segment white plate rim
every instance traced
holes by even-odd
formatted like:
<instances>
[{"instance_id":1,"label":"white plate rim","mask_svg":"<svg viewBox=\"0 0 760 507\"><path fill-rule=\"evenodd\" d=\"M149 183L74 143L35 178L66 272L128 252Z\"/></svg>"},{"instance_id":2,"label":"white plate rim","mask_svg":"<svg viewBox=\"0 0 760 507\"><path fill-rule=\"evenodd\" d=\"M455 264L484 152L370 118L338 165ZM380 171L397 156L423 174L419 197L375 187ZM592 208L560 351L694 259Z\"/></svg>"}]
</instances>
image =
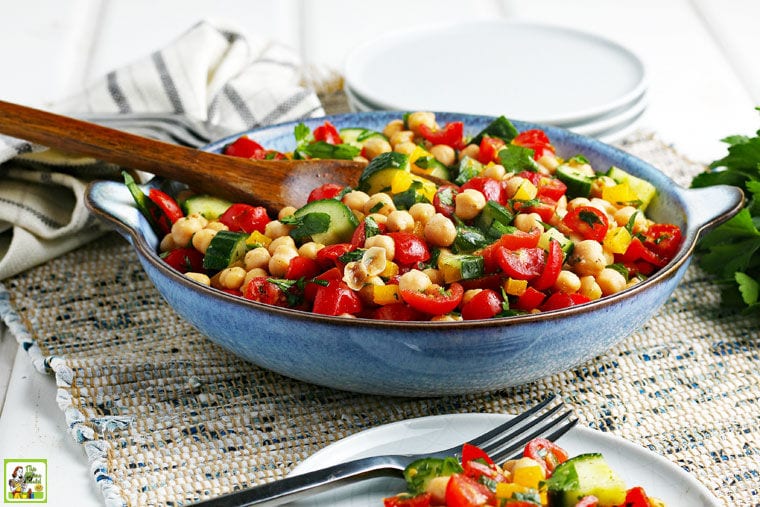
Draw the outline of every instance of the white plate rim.
<instances>
[{"instance_id":1,"label":"white plate rim","mask_svg":"<svg viewBox=\"0 0 760 507\"><path fill-rule=\"evenodd\" d=\"M480 24L514 26L533 28L539 30L555 30L609 47L622 54L638 69L637 83L628 92L604 104L578 111L550 117L514 118L534 123L559 125L581 123L597 117L636 101L646 91L648 84L648 74L643 61L631 50L618 42L597 34L562 25L514 19L477 19L463 22L429 24L421 27L402 29L388 32L379 37L360 44L348 53L343 67L345 87L353 90L355 95L365 106L382 110L415 110L415 104L392 104L377 97L363 85L355 70L362 67L353 63L361 60L364 53L371 50L376 46L380 47L395 39L402 39ZM470 113L474 111L460 111Z\"/></svg>"},{"instance_id":2,"label":"white plate rim","mask_svg":"<svg viewBox=\"0 0 760 507\"><path fill-rule=\"evenodd\" d=\"M370 428L341 439L316 452L296 466L289 475L297 475L362 456L378 454L370 450L383 447L383 452L409 452L408 449L392 448L400 439L416 432L427 438L415 452L433 451L460 441L459 433L474 436L486 428L493 427L515 416L506 414L484 413L455 413L406 419ZM576 426L557 442L573 454L599 451L607 456L612 449L622 450L627 459L632 457L643 461L648 466L664 469L668 475L665 479L669 483L680 483L682 487L675 497L689 503L675 503L669 498L668 507L695 507L690 498L702 498L704 506L717 507L722 505L706 487L687 472L669 460L639 445L612 434ZM352 496L350 506L355 507L377 507L381 504L358 501ZM593 448L571 451L573 444L578 445L588 440L594 444ZM636 484L627 479L628 486L641 485L653 496L658 496L658 492L649 490L646 483ZM308 504L314 507L327 507L330 503L313 503L320 497L313 497ZM423 429L422 433L414 429L415 425ZM348 487L361 488L361 484ZM439 442L435 444L435 438L440 438ZM621 473L625 480L627 474Z\"/></svg>"}]
</instances>

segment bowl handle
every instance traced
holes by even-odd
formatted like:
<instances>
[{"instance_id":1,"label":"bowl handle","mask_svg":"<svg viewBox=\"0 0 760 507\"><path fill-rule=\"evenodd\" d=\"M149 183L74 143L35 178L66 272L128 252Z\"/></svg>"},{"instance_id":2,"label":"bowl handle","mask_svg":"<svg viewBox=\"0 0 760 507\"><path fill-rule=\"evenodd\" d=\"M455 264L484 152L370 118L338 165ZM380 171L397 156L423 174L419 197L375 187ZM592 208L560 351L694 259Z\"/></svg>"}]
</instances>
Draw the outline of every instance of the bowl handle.
<instances>
[{"instance_id":1,"label":"bowl handle","mask_svg":"<svg viewBox=\"0 0 760 507\"><path fill-rule=\"evenodd\" d=\"M730 219L742 209L744 202L744 195L741 189L735 186L725 185L717 185L708 187L687 189L682 193L688 211L688 215L699 234L703 234L708 230Z\"/></svg>"}]
</instances>

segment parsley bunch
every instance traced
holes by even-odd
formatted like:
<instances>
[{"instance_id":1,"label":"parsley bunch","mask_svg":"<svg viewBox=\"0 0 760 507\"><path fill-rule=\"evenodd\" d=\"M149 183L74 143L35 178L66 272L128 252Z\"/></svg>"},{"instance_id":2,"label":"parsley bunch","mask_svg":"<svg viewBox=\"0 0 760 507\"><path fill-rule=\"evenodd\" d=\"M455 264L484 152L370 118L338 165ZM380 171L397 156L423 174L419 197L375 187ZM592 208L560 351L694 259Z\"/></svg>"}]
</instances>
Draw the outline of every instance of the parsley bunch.
<instances>
[{"instance_id":1,"label":"parsley bunch","mask_svg":"<svg viewBox=\"0 0 760 507\"><path fill-rule=\"evenodd\" d=\"M728 144L728 154L723 158L712 162L706 171L696 176L690 185L694 188L723 184L733 185L742 188L745 196L745 206L737 215L709 232L700 242L697 249L699 256L699 265L706 271L714 275L723 287L722 302L724 306L740 308L760 313L760 129L754 137L735 135L722 140Z\"/></svg>"}]
</instances>

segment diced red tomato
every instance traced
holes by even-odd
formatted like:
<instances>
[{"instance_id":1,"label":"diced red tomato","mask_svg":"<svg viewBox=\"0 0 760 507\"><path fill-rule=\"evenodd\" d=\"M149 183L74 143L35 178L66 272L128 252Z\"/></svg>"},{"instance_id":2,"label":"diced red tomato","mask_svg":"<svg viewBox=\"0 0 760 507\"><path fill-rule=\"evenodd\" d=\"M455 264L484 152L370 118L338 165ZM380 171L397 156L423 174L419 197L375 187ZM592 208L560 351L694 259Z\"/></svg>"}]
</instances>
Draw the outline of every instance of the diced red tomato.
<instances>
[{"instance_id":1,"label":"diced red tomato","mask_svg":"<svg viewBox=\"0 0 760 507\"><path fill-rule=\"evenodd\" d=\"M531 213L535 213L539 215L542 221L546 222L550 222L553 217L558 203L547 197L542 197L544 198L527 201L520 201L518 200L512 201L512 207L515 212L530 214Z\"/></svg>"},{"instance_id":2,"label":"diced red tomato","mask_svg":"<svg viewBox=\"0 0 760 507\"><path fill-rule=\"evenodd\" d=\"M616 255L616 260L625 263L637 263L637 261L643 261L653 266L662 267L668 262L666 260L648 248L639 238L634 236L625 253L621 255Z\"/></svg>"},{"instance_id":3,"label":"diced red tomato","mask_svg":"<svg viewBox=\"0 0 760 507\"><path fill-rule=\"evenodd\" d=\"M512 140L512 144L532 149L534 152L533 156L534 160L538 160L548 151L553 153L554 149L550 143L549 139L543 131L538 129L531 129L523 132L519 134Z\"/></svg>"},{"instance_id":4,"label":"diced red tomato","mask_svg":"<svg viewBox=\"0 0 760 507\"><path fill-rule=\"evenodd\" d=\"M552 239L549 242L549 247L548 252L543 270L539 276L532 283L533 287L539 290L546 290L552 287L556 281L561 270L564 260L564 254L558 241Z\"/></svg>"},{"instance_id":5,"label":"diced red tomato","mask_svg":"<svg viewBox=\"0 0 760 507\"><path fill-rule=\"evenodd\" d=\"M226 155L251 159L264 159L267 150L257 142L245 136L241 136L232 143L225 146L222 152Z\"/></svg>"},{"instance_id":6,"label":"diced red tomato","mask_svg":"<svg viewBox=\"0 0 760 507\"><path fill-rule=\"evenodd\" d=\"M682 236L680 228L672 224L652 224L645 233L645 238L644 245L650 250L666 261L671 260L678 251L681 244Z\"/></svg>"},{"instance_id":7,"label":"diced red tomato","mask_svg":"<svg viewBox=\"0 0 760 507\"><path fill-rule=\"evenodd\" d=\"M522 456L531 458L540 463L544 469L547 477L550 477L555 468L560 464L567 460L569 456L563 448L555 443L545 438L537 437L528 442L525 447Z\"/></svg>"},{"instance_id":8,"label":"diced red tomato","mask_svg":"<svg viewBox=\"0 0 760 507\"><path fill-rule=\"evenodd\" d=\"M546 252L542 249L537 247L533 248L520 248L516 250L512 250L502 247L496 249L494 255L499 265L506 275L519 280L531 280L539 276L544 269Z\"/></svg>"},{"instance_id":9,"label":"diced red tomato","mask_svg":"<svg viewBox=\"0 0 760 507\"><path fill-rule=\"evenodd\" d=\"M354 249L364 247L365 242L367 238L366 224L366 220L362 220L355 230L352 236L351 243ZM384 234L386 230L386 225L381 223L377 223L377 228L380 234Z\"/></svg>"},{"instance_id":10,"label":"diced red tomato","mask_svg":"<svg viewBox=\"0 0 760 507\"><path fill-rule=\"evenodd\" d=\"M501 274L490 272L491 273L478 278L458 281L463 287L465 291L473 289L490 289L498 292L502 286L502 282L503 282ZM496 270L498 266L496 266L492 271Z\"/></svg>"},{"instance_id":11,"label":"diced red tomato","mask_svg":"<svg viewBox=\"0 0 760 507\"><path fill-rule=\"evenodd\" d=\"M502 309L502 302L500 297L494 290L488 289L483 289L474 296L462 306L461 311L462 319L467 320L487 319L493 317L499 313Z\"/></svg>"},{"instance_id":12,"label":"diced red tomato","mask_svg":"<svg viewBox=\"0 0 760 507\"><path fill-rule=\"evenodd\" d=\"M266 276L252 278L242 291L245 298L267 304L278 306L286 306L287 300L285 293L276 285L268 280Z\"/></svg>"},{"instance_id":13,"label":"diced red tomato","mask_svg":"<svg viewBox=\"0 0 760 507\"><path fill-rule=\"evenodd\" d=\"M430 252L425 242L420 238L412 233L404 232L391 232L386 235L393 239L395 246L395 250L394 261L400 265L405 266L411 266L420 262L424 262L430 259Z\"/></svg>"},{"instance_id":14,"label":"diced red tomato","mask_svg":"<svg viewBox=\"0 0 760 507\"><path fill-rule=\"evenodd\" d=\"M456 149L462 149L464 146L464 123L460 121L447 123L443 129L434 130L424 124L420 125L419 132L421 136L434 145L444 144Z\"/></svg>"},{"instance_id":15,"label":"diced red tomato","mask_svg":"<svg viewBox=\"0 0 760 507\"><path fill-rule=\"evenodd\" d=\"M546 296L543 292L539 291L534 288L529 286L522 295L520 295L513 306L516 309L524 311L530 311L539 308L542 303L546 298Z\"/></svg>"},{"instance_id":16,"label":"diced red tomato","mask_svg":"<svg viewBox=\"0 0 760 507\"><path fill-rule=\"evenodd\" d=\"M569 294L558 292L551 295L539 308L543 311L547 311L559 309L585 303L590 301L590 298L580 293Z\"/></svg>"},{"instance_id":17,"label":"diced red tomato","mask_svg":"<svg viewBox=\"0 0 760 507\"><path fill-rule=\"evenodd\" d=\"M602 242L604 239L609 227L609 222L605 213L598 209L592 206L577 206L570 210L565 216L562 221L565 225L585 239Z\"/></svg>"},{"instance_id":18,"label":"diced red tomato","mask_svg":"<svg viewBox=\"0 0 760 507\"><path fill-rule=\"evenodd\" d=\"M567 188L566 184L559 180L560 179L541 176L536 184L537 190L537 199L548 198L555 202L557 201L566 194Z\"/></svg>"},{"instance_id":19,"label":"diced red tomato","mask_svg":"<svg viewBox=\"0 0 760 507\"><path fill-rule=\"evenodd\" d=\"M463 474L452 474L448 482L446 489L445 498L447 507L479 507L491 504L495 496L486 486Z\"/></svg>"},{"instance_id":20,"label":"diced red tomato","mask_svg":"<svg viewBox=\"0 0 760 507\"><path fill-rule=\"evenodd\" d=\"M467 189L473 189L477 190L483 194L487 201L495 201L504 204L506 201L504 188L500 182L492 178L478 176L470 179L460 187L460 191L463 191Z\"/></svg>"},{"instance_id":21,"label":"diced red tomato","mask_svg":"<svg viewBox=\"0 0 760 507\"><path fill-rule=\"evenodd\" d=\"M329 199L333 199L337 197L345 187L344 186L332 183L327 183L318 187L311 191L307 199L307 202L311 202L316 200Z\"/></svg>"},{"instance_id":22,"label":"diced red tomato","mask_svg":"<svg viewBox=\"0 0 760 507\"><path fill-rule=\"evenodd\" d=\"M649 499L643 487L638 486L629 489L626 493L626 498L624 503L624 507L650 507Z\"/></svg>"},{"instance_id":23,"label":"diced red tomato","mask_svg":"<svg viewBox=\"0 0 760 507\"><path fill-rule=\"evenodd\" d=\"M204 272L203 263L203 254L191 247L187 247L185 248L178 248L170 251L163 255L162 256L163 260L173 268L181 273L194 272Z\"/></svg>"},{"instance_id":24,"label":"diced red tomato","mask_svg":"<svg viewBox=\"0 0 760 507\"><path fill-rule=\"evenodd\" d=\"M330 280L341 280L343 275L342 270L336 267L332 267L313 278L314 281L306 283L304 289L304 296L307 301L313 302L316 296L317 289L322 285L326 284Z\"/></svg>"},{"instance_id":25,"label":"diced red tomato","mask_svg":"<svg viewBox=\"0 0 760 507\"><path fill-rule=\"evenodd\" d=\"M292 280L305 279L311 279L318 275L321 271L321 266L315 260L299 255L292 258L289 263L284 278Z\"/></svg>"},{"instance_id":26,"label":"diced red tomato","mask_svg":"<svg viewBox=\"0 0 760 507\"><path fill-rule=\"evenodd\" d=\"M342 144L342 140L338 131L334 125L330 121L325 121L324 124L316 128L313 133L315 141L321 141L333 145Z\"/></svg>"},{"instance_id":27,"label":"diced red tomato","mask_svg":"<svg viewBox=\"0 0 760 507\"><path fill-rule=\"evenodd\" d=\"M318 250L316 258L317 262L325 269L338 266L342 269L343 267L338 258L350 251L355 250L351 243L337 243L332 245L328 245Z\"/></svg>"},{"instance_id":28,"label":"diced red tomato","mask_svg":"<svg viewBox=\"0 0 760 507\"><path fill-rule=\"evenodd\" d=\"M511 250L515 250L521 248L532 248L537 246L541 235L540 229L536 227L527 232L522 231L518 229L511 233L503 235L498 241L499 245Z\"/></svg>"},{"instance_id":29,"label":"diced red tomato","mask_svg":"<svg viewBox=\"0 0 760 507\"><path fill-rule=\"evenodd\" d=\"M458 306L462 299L464 291L460 283L454 282L446 289L434 284L424 291L401 290L401 297L409 306L418 311L428 315L441 315L446 314L452 311Z\"/></svg>"},{"instance_id":30,"label":"diced red tomato","mask_svg":"<svg viewBox=\"0 0 760 507\"><path fill-rule=\"evenodd\" d=\"M149 191L148 197L160 208L172 224L185 215L173 197L160 190L152 187Z\"/></svg>"},{"instance_id":31,"label":"diced red tomato","mask_svg":"<svg viewBox=\"0 0 760 507\"><path fill-rule=\"evenodd\" d=\"M270 219L265 208L241 203L232 204L219 218L219 221L228 227L232 231L240 231L250 233L257 231L263 233Z\"/></svg>"},{"instance_id":32,"label":"diced red tomato","mask_svg":"<svg viewBox=\"0 0 760 507\"><path fill-rule=\"evenodd\" d=\"M407 321L424 320L425 318L423 314L404 303L394 303L387 305L383 305L373 310L371 317L378 320L390 320Z\"/></svg>"},{"instance_id":33,"label":"diced red tomato","mask_svg":"<svg viewBox=\"0 0 760 507\"><path fill-rule=\"evenodd\" d=\"M383 503L384 507L430 507L432 499L430 493L424 492L413 497L410 497L402 495L384 498Z\"/></svg>"},{"instance_id":34,"label":"diced red tomato","mask_svg":"<svg viewBox=\"0 0 760 507\"><path fill-rule=\"evenodd\" d=\"M592 495L588 495L580 499L575 505L575 507L598 507L598 498ZM627 507L627 503L626 506Z\"/></svg>"},{"instance_id":35,"label":"diced red tomato","mask_svg":"<svg viewBox=\"0 0 760 507\"><path fill-rule=\"evenodd\" d=\"M330 279L326 286L318 286L314 297L313 312L319 314L336 316L346 314L356 314L362 310L362 303L356 292L352 291L342 280Z\"/></svg>"},{"instance_id":36,"label":"diced red tomato","mask_svg":"<svg viewBox=\"0 0 760 507\"><path fill-rule=\"evenodd\" d=\"M459 187L452 185L442 185L437 190L434 196L433 202L436 212L440 213L449 218L453 216L455 212L455 198L459 191Z\"/></svg>"},{"instance_id":37,"label":"diced red tomato","mask_svg":"<svg viewBox=\"0 0 760 507\"><path fill-rule=\"evenodd\" d=\"M490 162L499 162L498 153L506 144L503 139L485 136L481 140L479 148L478 161L483 164L487 164Z\"/></svg>"},{"instance_id":38,"label":"diced red tomato","mask_svg":"<svg viewBox=\"0 0 760 507\"><path fill-rule=\"evenodd\" d=\"M476 446L469 443L464 443L462 447L462 452L461 461L463 464L469 462L473 460L482 460L490 465L494 465L494 462L488 454L480 448Z\"/></svg>"}]
</instances>

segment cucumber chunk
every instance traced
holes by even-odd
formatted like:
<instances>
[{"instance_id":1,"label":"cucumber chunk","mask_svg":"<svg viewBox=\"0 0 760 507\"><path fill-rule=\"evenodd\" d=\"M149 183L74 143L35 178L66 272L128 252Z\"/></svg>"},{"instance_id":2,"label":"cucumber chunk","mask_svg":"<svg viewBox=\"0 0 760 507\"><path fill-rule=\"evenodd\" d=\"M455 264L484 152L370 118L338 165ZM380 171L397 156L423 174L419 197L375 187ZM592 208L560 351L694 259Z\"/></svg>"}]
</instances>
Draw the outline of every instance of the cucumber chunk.
<instances>
[{"instance_id":1,"label":"cucumber chunk","mask_svg":"<svg viewBox=\"0 0 760 507\"><path fill-rule=\"evenodd\" d=\"M224 269L236 262L244 258L247 251L246 239L248 238L248 234L244 233L221 230L214 236L209 244L203 259L203 267L206 269L216 271Z\"/></svg>"},{"instance_id":2,"label":"cucumber chunk","mask_svg":"<svg viewBox=\"0 0 760 507\"><path fill-rule=\"evenodd\" d=\"M469 143L474 144L479 144L484 136L499 138L508 143L517 136L519 132L513 124L504 116L500 116L495 119L472 139Z\"/></svg>"},{"instance_id":3,"label":"cucumber chunk","mask_svg":"<svg viewBox=\"0 0 760 507\"><path fill-rule=\"evenodd\" d=\"M216 220L231 206L231 202L221 198L203 194L195 195L189 197L181 203L181 207L186 215L197 213L209 220Z\"/></svg>"},{"instance_id":4,"label":"cucumber chunk","mask_svg":"<svg viewBox=\"0 0 760 507\"><path fill-rule=\"evenodd\" d=\"M548 503L552 507L572 507L584 496L592 495L597 497L599 506L615 506L624 503L627 489L624 482L610 467L601 454L597 453L589 453L576 456L557 466L552 475L546 482Z\"/></svg>"},{"instance_id":5,"label":"cucumber chunk","mask_svg":"<svg viewBox=\"0 0 760 507\"><path fill-rule=\"evenodd\" d=\"M563 164L556 168L555 176L567 186L567 194L570 198L581 197L588 197L591 191L593 179L571 165Z\"/></svg>"},{"instance_id":6,"label":"cucumber chunk","mask_svg":"<svg viewBox=\"0 0 760 507\"><path fill-rule=\"evenodd\" d=\"M617 167L613 166L608 170L607 175L618 183L627 183L629 187L637 196L641 203L639 207L643 212L656 194L656 188L650 183L640 178L636 177Z\"/></svg>"},{"instance_id":7,"label":"cucumber chunk","mask_svg":"<svg viewBox=\"0 0 760 507\"><path fill-rule=\"evenodd\" d=\"M343 203L335 199L323 199L310 202L296 211L289 223L296 226L290 234L297 242L312 241L326 245L350 241L354 231L359 224L358 220L351 210Z\"/></svg>"},{"instance_id":8,"label":"cucumber chunk","mask_svg":"<svg viewBox=\"0 0 760 507\"><path fill-rule=\"evenodd\" d=\"M354 146L360 149L364 147L366 141L372 138L379 138L384 140L388 140L382 133L364 128L344 128L339 130L339 134L344 143Z\"/></svg>"},{"instance_id":9,"label":"cucumber chunk","mask_svg":"<svg viewBox=\"0 0 760 507\"><path fill-rule=\"evenodd\" d=\"M474 279L483 276L484 272L484 258L478 255L462 254L451 255L443 256L439 261L439 268L442 272L446 283L451 283L456 281Z\"/></svg>"},{"instance_id":10,"label":"cucumber chunk","mask_svg":"<svg viewBox=\"0 0 760 507\"><path fill-rule=\"evenodd\" d=\"M511 232L515 229L511 224L514 217L510 211L496 201L488 201L483 209L474 222L474 225L484 233L488 238L497 239L503 235Z\"/></svg>"}]
</instances>

